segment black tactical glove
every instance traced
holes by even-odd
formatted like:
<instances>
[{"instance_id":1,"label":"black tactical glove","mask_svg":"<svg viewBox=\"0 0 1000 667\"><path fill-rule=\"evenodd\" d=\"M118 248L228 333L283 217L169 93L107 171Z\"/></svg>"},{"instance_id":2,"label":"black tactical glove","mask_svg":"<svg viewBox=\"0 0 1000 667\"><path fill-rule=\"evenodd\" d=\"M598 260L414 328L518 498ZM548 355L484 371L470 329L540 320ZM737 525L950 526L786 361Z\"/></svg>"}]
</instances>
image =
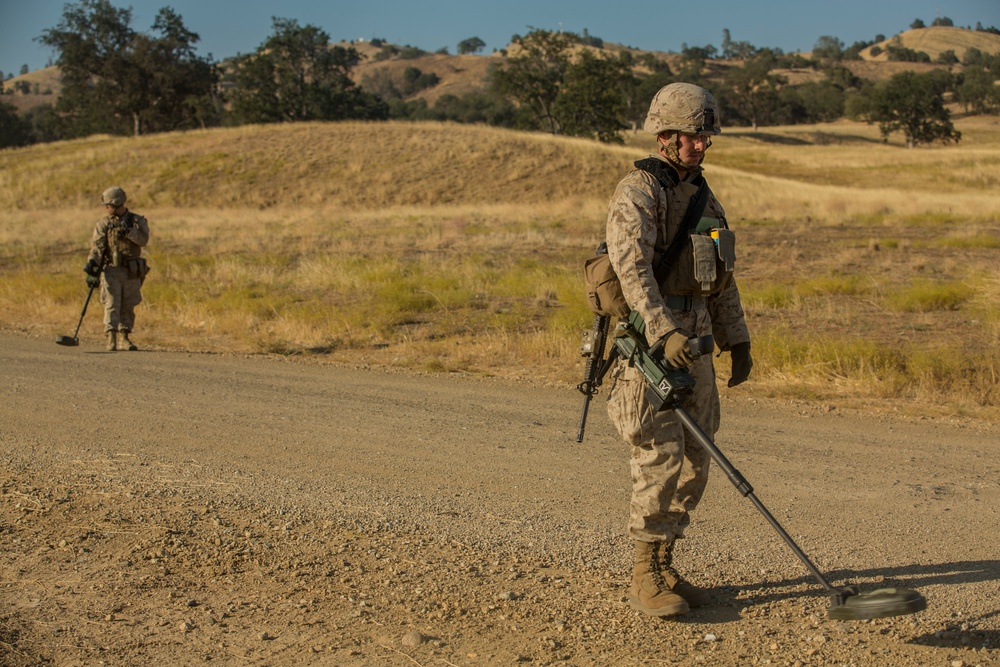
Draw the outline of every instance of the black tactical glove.
<instances>
[{"instance_id":1,"label":"black tactical glove","mask_svg":"<svg viewBox=\"0 0 1000 667\"><path fill-rule=\"evenodd\" d=\"M733 387L738 385L747 380L751 371L753 364L751 355L749 342L735 344L730 350L732 363L731 377L728 382L728 387Z\"/></svg>"},{"instance_id":2,"label":"black tactical glove","mask_svg":"<svg viewBox=\"0 0 1000 667\"><path fill-rule=\"evenodd\" d=\"M99 275L88 275L86 278L86 283L90 289L94 289L99 285L100 281Z\"/></svg>"},{"instance_id":3,"label":"black tactical glove","mask_svg":"<svg viewBox=\"0 0 1000 667\"><path fill-rule=\"evenodd\" d=\"M671 365L677 368L681 368L689 366L694 360L688 346L688 341L691 335L682 329L678 329L666 335L663 341L664 357Z\"/></svg>"},{"instance_id":4,"label":"black tactical glove","mask_svg":"<svg viewBox=\"0 0 1000 667\"><path fill-rule=\"evenodd\" d=\"M100 272L100 267L94 259L89 259L83 270L88 276L99 276Z\"/></svg>"}]
</instances>

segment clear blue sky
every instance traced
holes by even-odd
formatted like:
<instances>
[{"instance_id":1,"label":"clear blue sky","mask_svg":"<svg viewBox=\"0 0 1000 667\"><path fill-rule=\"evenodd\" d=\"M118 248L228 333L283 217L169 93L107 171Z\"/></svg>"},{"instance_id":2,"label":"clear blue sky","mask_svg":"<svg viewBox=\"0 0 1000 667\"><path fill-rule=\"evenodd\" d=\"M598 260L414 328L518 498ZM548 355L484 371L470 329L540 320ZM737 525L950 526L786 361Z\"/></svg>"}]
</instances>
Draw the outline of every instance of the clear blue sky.
<instances>
[{"instance_id":1,"label":"clear blue sky","mask_svg":"<svg viewBox=\"0 0 1000 667\"><path fill-rule=\"evenodd\" d=\"M889 36L906 30L916 17L929 24L938 16L950 17L957 26L1000 26L1000 0L716 0L712 2L664 0L658 3L629 3L604 0L426 0L232 0L110 0L115 7L133 7L133 29L148 31L159 8L171 6L183 19L186 26L201 37L197 53L219 60L255 50L271 33L273 15L321 27L334 41L376 37L433 51L446 47L454 54L459 41L476 36L486 43L484 54L506 46L513 34L527 35L533 28L588 33L603 40L649 50L679 51L682 45L720 47L723 29L728 28L734 41L747 41L758 47L778 47L786 52L810 50L820 36L837 36L846 46L882 34ZM17 74L24 64L32 71L44 67L54 54L33 39L60 22L64 0L0 0L0 72Z\"/></svg>"}]
</instances>

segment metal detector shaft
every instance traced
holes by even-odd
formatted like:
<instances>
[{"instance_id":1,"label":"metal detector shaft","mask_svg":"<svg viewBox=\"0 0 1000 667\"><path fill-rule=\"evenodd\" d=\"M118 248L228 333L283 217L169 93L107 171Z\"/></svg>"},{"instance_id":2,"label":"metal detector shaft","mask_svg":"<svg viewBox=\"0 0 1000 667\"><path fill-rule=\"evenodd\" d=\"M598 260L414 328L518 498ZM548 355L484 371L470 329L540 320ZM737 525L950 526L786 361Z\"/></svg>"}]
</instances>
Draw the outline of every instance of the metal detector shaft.
<instances>
[{"instance_id":1,"label":"metal detector shaft","mask_svg":"<svg viewBox=\"0 0 1000 667\"><path fill-rule=\"evenodd\" d=\"M87 310L90 301L95 288L91 287L89 291L82 310L80 318L73 336L74 339L78 338L78 333Z\"/></svg>"},{"instance_id":2,"label":"metal detector shaft","mask_svg":"<svg viewBox=\"0 0 1000 667\"><path fill-rule=\"evenodd\" d=\"M739 492L750 500L817 580L826 589L829 594L836 595L839 591L835 588L829 582L756 496L751 485L731 463L685 409L679 405L670 406L686 428L722 469Z\"/></svg>"}]
</instances>

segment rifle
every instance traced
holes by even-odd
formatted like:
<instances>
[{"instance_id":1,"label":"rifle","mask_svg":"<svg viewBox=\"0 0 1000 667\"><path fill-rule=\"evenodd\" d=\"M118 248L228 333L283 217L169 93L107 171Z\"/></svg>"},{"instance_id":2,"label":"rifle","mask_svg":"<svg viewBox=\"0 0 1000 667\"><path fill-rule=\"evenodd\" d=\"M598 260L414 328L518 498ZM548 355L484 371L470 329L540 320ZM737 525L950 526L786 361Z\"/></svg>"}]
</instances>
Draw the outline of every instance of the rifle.
<instances>
[{"instance_id":1,"label":"rifle","mask_svg":"<svg viewBox=\"0 0 1000 667\"><path fill-rule=\"evenodd\" d=\"M612 348L607 359L603 358L610 327L610 316L595 315L593 328L584 332L581 345L581 355L587 358L583 382L577 385L577 389L584 394L584 400L581 419L576 442L582 442L591 399L597 394L604 377L617 357L617 348Z\"/></svg>"}]
</instances>

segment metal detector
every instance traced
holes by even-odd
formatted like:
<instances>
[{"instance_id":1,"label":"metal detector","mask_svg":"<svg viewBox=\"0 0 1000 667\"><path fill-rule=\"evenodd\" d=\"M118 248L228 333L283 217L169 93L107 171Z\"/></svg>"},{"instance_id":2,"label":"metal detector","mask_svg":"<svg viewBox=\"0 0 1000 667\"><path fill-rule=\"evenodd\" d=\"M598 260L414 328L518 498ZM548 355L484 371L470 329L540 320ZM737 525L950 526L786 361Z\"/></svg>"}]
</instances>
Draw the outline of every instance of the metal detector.
<instances>
[{"instance_id":1,"label":"metal detector","mask_svg":"<svg viewBox=\"0 0 1000 667\"><path fill-rule=\"evenodd\" d=\"M674 368L664 359L661 347L649 348L645 342L643 318L633 311L627 321L620 322L615 332L614 347L609 355L618 355L639 370L647 382L646 398L656 410L673 410L683 425L721 468L741 495L748 498L777 532L814 577L824 588L831 599L829 617L836 620L856 620L912 614L927 608L926 599L916 590L897 588L885 588L863 593L853 586L835 588L823 575L754 494L752 486L728 460L682 405L683 401L693 391L694 379L684 368ZM714 343L711 336L689 339L689 351L696 357L714 350Z\"/></svg>"},{"instance_id":2,"label":"metal detector","mask_svg":"<svg viewBox=\"0 0 1000 667\"><path fill-rule=\"evenodd\" d=\"M88 305L96 286L90 288L81 313L80 318L75 331L72 337L68 336L58 336L55 342L60 345L67 346L79 346L78 333L87 310Z\"/></svg>"}]
</instances>

